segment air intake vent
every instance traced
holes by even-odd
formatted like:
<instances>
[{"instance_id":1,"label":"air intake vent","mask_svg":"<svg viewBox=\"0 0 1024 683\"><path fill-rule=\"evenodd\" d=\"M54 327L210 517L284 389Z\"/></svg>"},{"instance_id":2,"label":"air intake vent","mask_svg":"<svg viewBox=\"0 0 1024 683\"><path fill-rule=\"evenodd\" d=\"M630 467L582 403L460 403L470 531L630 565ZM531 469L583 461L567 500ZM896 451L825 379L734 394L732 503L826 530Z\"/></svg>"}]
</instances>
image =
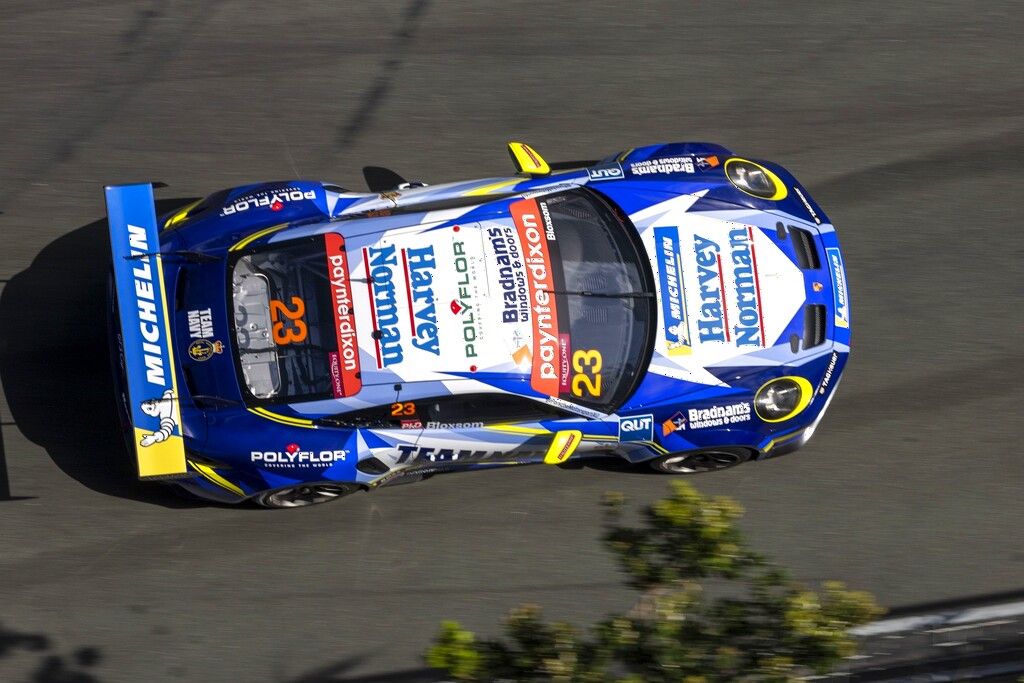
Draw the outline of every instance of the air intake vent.
<instances>
[{"instance_id":1,"label":"air intake vent","mask_svg":"<svg viewBox=\"0 0 1024 683\"><path fill-rule=\"evenodd\" d=\"M389 470L388 466L378 459L371 456L371 457L361 460L356 464L356 469L366 474L375 475L383 474Z\"/></svg>"},{"instance_id":2,"label":"air intake vent","mask_svg":"<svg viewBox=\"0 0 1024 683\"><path fill-rule=\"evenodd\" d=\"M197 394L193 372L191 367L183 367L183 373L185 380L186 387L190 396Z\"/></svg>"},{"instance_id":3,"label":"air intake vent","mask_svg":"<svg viewBox=\"0 0 1024 683\"><path fill-rule=\"evenodd\" d=\"M821 267L817 250L814 243L813 237L809 231L793 226L788 226L788 229L793 238L794 249L799 267L804 270L814 269L815 270Z\"/></svg>"},{"instance_id":4,"label":"air intake vent","mask_svg":"<svg viewBox=\"0 0 1024 683\"><path fill-rule=\"evenodd\" d=\"M803 346L804 350L820 345L825 342L826 320L826 309L824 305L818 304L805 306L804 315L804 323Z\"/></svg>"},{"instance_id":5,"label":"air intake vent","mask_svg":"<svg viewBox=\"0 0 1024 683\"><path fill-rule=\"evenodd\" d=\"M183 268L178 271L177 279L175 289L174 306L176 311L180 311L184 308L184 304L187 293L187 284L186 269Z\"/></svg>"}]
</instances>

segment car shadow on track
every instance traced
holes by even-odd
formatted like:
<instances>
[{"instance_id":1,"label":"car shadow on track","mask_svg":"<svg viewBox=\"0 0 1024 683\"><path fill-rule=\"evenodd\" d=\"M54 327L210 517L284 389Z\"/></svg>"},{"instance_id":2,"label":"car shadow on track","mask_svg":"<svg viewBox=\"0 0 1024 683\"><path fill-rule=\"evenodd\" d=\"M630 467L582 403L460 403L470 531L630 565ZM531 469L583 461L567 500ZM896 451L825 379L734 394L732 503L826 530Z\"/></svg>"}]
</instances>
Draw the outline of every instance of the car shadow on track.
<instances>
[{"instance_id":1,"label":"car shadow on track","mask_svg":"<svg viewBox=\"0 0 1024 683\"><path fill-rule=\"evenodd\" d=\"M100 679L89 671L102 661L102 654L99 649L92 647L80 647L68 655L56 653L51 638L41 634L15 631L0 623L0 659L11 659L7 664L0 664L0 673L10 665L22 670L31 670L31 682L36 683L100 683ZM29 662L29 658L34 658L33 662Z\"/></svg>"},{"instance_id":2,"label":"car shadow on track","mask_svg":"<svg viewBox=\"0 0 1024 683\"><path fill-rule=\"evenodd\" d=\"M106 322L106 292L110 253L106 220L98 220L75 230L46 246L27 269L10 280L0 294L0 374L13 420L25 437L44 448L61 471L96 492L176 508L203 505L179 498L162 487L139 482L122 439L115 405ZM158 215L194 199L168 199L155 202Z\"/></svg>"}]
</instances>

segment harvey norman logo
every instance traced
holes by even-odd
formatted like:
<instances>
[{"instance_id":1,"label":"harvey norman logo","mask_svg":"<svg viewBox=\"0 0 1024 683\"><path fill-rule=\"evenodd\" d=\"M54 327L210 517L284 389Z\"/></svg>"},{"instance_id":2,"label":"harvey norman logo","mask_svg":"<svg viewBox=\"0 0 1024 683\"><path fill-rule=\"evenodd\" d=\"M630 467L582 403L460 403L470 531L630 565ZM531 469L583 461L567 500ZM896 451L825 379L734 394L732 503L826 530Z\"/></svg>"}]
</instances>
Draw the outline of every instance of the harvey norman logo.
<instances>
[{"instance_id":1,"label":"harvey norman logo","mask_svg":"<svg viewBox=\"0 0 1024 683\"><path fill-rule=\"evenodd\" d=\"M642 441L651 441L653 438L653 414L642 415L620 418L619 425L619 442Z\"/></svg>"}]
</instances>

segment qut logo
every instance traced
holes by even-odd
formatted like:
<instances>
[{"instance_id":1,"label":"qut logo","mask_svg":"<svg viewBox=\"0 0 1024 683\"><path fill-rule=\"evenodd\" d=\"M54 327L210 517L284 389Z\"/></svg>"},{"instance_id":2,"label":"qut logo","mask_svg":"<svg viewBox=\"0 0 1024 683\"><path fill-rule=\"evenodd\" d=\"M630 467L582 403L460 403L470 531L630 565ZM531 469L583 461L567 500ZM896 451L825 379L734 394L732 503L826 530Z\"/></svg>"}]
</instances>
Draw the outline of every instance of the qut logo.
<instances>
[{"instance_id":1,"label":"qut logo","mask_svg":"<svg viewBox=\"0 0 1024 683\"><path fill-rule=\"evenodd\" d=\"M601 166L587 169L591 180L595 180L618 179L623 177L623 172L620 166L617 163L609 166Z\"/></svg>"},{"instance_id":2,"label":"qut logo","mask_svg":"<svg viewBox=\"0 0 1024 683\"><path fill-rule=\"evenodd\" d=\"M653 439L653 415L647 415L633 416L626 418L621 418L619 424L619 438L620 442L636 441L649 441Z\"/></svg>"}]
</instances>

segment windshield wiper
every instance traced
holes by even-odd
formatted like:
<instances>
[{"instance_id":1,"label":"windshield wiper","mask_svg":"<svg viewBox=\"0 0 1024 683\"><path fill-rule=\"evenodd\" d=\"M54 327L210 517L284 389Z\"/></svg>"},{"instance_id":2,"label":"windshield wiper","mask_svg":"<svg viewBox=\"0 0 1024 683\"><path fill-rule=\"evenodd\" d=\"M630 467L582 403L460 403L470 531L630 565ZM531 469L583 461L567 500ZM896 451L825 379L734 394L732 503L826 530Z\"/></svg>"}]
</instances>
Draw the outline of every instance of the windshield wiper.
<instances>
[{"instance_id":1,"label":"windshield wiper","mask_svg":"<svg viewBox=\"0 0 1024 683\"><path fill-rule=\"evenodd\" d=\"M241 405L240 401L209 395L194 394L190 397L192 401L197 407L204 408L202 404L209 403L215 409L220 406L230 406Z\"/></svg>"}]
</instances>

